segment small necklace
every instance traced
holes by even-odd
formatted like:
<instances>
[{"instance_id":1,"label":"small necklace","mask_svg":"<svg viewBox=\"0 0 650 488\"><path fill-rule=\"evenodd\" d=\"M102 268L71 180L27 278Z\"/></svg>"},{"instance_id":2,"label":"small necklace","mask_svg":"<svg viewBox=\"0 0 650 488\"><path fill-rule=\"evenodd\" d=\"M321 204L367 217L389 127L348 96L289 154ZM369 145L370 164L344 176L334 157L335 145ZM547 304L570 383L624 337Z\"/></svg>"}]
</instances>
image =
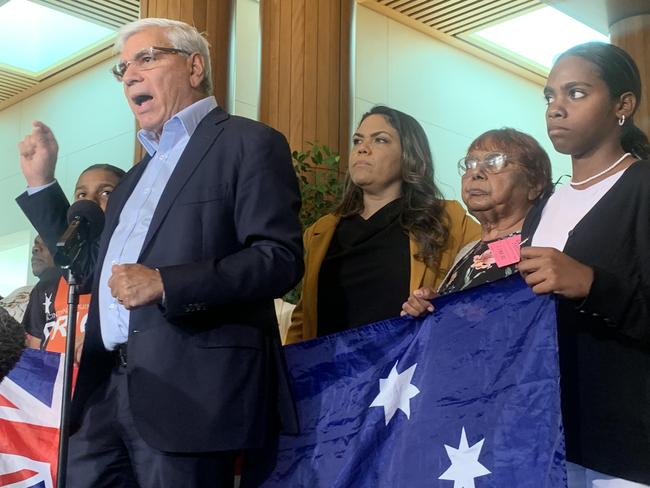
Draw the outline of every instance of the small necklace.
<instances>
[{"instance_id":1,"label":"small necklace","mask_svg":"<svg viewBox=\"0 0 650 488\"><path fill-rule=\"evenodd\" d=\"M570 186L578 186L589 182L605 174L614 168L618 165L627 157L631 155L629 152L624 154L616 161L611 165L604 170L588 178L581 181L577 181L577 182L572 179L570 182Z\"/></svg>"}]
</instances>

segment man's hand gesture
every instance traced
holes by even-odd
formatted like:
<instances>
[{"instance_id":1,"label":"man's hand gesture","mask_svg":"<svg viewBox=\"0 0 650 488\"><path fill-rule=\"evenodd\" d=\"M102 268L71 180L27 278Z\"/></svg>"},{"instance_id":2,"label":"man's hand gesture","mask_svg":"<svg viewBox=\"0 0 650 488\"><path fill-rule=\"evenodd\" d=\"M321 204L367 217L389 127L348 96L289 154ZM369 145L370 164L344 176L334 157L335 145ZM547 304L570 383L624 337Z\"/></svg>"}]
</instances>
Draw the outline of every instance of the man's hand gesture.
<instances>
[{"instance_id":1,"label":"man's hand gesture","mask_svg":"<svg viewBox=\"0 0 650 488\"><path fill-rule=\"evenodd\" d=\"M58 151L58 145L52 132L48 126L39 121L34 121L32 133L26 136L18 145L21 169L29 187L37 187L51 183L54 179L54 175Z\"/></svg>"}]
</instances>

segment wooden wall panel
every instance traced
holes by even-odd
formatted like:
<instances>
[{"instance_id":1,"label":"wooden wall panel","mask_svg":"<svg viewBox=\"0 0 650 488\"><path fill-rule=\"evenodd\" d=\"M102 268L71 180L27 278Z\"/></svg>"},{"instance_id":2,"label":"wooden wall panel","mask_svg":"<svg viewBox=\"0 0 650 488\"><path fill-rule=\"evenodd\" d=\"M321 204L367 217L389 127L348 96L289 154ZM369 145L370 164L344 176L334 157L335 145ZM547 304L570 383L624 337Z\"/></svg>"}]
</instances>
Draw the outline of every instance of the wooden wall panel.
<instances>
[{"instance_id":1,"label":"wooden wall panel","mask_svg":"<svg viewBox=\"0 0 650 488\"><path fill-rule=\"evenodd\" d=\"M287 129L289 135L291 98L290 97L291 77L291 43L298 41L291 29L292 10L293 10L292 0L281 0L279 6L279 35L278 82L279 89L278 98L278 112L277 117L279 126Z\"/></svg>"},{"instance_id":2,"label":"wooden wall panel","mask_svg":"<svg viewBox=\"0 0 650 488\"><path fill-rule=\"evenodd\" d=\"M350 107L350 93L351 25L354 0L261 0L262 48L260 119L284 133L293 150L305 149L307 141L326 144L341 154L342 161L346 161L349 143Z\"/></svg>"},{"instance_id":3,"label":"wooden wall panel","mask_svg":"<svg viewBox=\"0 0 650 488\"><path fill-rule=\"evenodd\" d=\"M353 35L352 21L354 14L354 2L342 2L340 15L343 20L340 24L339 35L341 47L340 51L340 55L343 59L342 68L339 78L339 104L341 108L339 116L339 140L344 142L341 148L341 160L340 165L343 174L347 171L348 157L351 141L351 126L359 121L351 121L352 107L353 81L352 76L353 71L351 50L353 49Z\"/></svg>"},{"instance_id":4,"label":"wooden wall panel","mask_svg":"<svg viewBox=\"0 0 650 488\"><path fill-rule=\"evenodd\" d=\"M303 36L302 42L291 42L296 40L294 38L290 42L290 67L288 80L290 87L288 100L290 109L286 111L288 120L282 120L281 122L285 127L288 122L289 129L289 133L297 135L300 139L304 140L304 99L305 65L305 40ZM290 14L291 25L290 30L291 33L302 32L306 34L305 27L305 0L292 0L292 8ZM301 103L291 103L295 100L303 101ZM285 102L284 97L280 102Z\"/></svg>"},{"instance_id":5,"label":"wooden wall panel","mask_svg":"<svg viewBox=\"0 0 650 488\"><path fill-rule=\"evenodd\" d=\"M305 55L304 60L304 71L306 74L303 79L303 97L307 100L317 100L318 76L314 74L318 73L319 60L317 56L309 55ZM318 44L318 27L319 23L318 8L313 6L314 1L311 8L305 10L305 53L312 53L316 51ZM302 118L303 122L303 141L316 141L317 114L317 110L308 110L303 112Z\"/></svg>"},{"instance_id":6,"label":"wooden wall panel","mask_svg":"<svg viewBox=\"0 0 650 488\"><path fill-rule=\"evenodd\" d=\"M616 45L626 50L633 58L637 64L641 75L643 90L641 102L634 118L636 125L647 134L650 135L650 51L648 48L650 45L650 11L648 14L635 16L622 19L610 26L611 42Z\"/></svg>"},{"instance_id":7,"label":"wooden wall panel","mask_svg":"<svg viewBox=\"0 0 650 488\"><path fill-rule=\"evenodd\" d=\"M337 53L331 53L331 37L338 35L338 29L332 33L330 14L330 8L333 2L326 0L317 0L319 17L318 42L317 49L315 53L318 61L317 75L317 91L315 100L317 113L317 139L321 142L332 141L328 124L330 110L336 110L338 100L332 98L330 83L330 72L336 69L330 55Z\"/></svg>"}]
</instances>

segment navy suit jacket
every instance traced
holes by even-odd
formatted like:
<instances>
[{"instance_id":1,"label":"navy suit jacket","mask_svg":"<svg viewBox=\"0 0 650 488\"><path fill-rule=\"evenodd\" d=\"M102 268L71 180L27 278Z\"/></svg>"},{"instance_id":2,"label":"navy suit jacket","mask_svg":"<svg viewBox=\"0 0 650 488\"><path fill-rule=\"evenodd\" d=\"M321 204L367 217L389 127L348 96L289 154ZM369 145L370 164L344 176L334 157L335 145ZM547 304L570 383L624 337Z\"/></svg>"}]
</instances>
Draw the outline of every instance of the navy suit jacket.
<instances>
[{"instance_id":1,"label":"navy suit jacket","mask_svg":"<svg viewBox=\"0 0 650 488\"><path fill-rule=\"evenodd\" d=\"M300 205L299 191L286 139L280 133L258 122L230 115L217 107L201 121L182 155L156 208L137 263L160 270L165 290L165 304L153 304L131 310L128 345L128 381L130 404L136 427L149 446L168 452L201 452L260 447L267 436L277 430L278 420L286 432L297 432L297 419L288 381L272 299L283 295L299 281L303 270L301 227L297 215ZM79 373L72 408L72 429L77 425L89 396L108 376L114 364L113 355L104 349L99 326L98 299L92 298ZM16 200L51 247L64 228L68 201L57 184L31 196L23 194ZM109 241L127 200L149 162L148 156L127 173L110 197L106 213L106 224L100 239L92 290L96 298L100 272Z\"/></svg>"}]
</instances>

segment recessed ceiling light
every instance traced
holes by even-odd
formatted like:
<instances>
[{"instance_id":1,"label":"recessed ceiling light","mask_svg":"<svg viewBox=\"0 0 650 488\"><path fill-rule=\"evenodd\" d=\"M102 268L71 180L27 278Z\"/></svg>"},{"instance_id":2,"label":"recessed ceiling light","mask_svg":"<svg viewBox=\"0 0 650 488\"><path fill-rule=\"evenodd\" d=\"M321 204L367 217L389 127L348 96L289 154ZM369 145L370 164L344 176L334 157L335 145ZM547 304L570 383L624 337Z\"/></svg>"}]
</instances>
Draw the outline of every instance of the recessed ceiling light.
<instances>
[{"instance_id":1,"label":"recessed ceiling light","mask_svg":"<svg viewBox=\"0 0 650 488\"><path fill-rule=\"evenodd\" d=\"M551 68L556 57L569 48L578 44L591 41L610 42L608 37L552 7L545 7L475 31L463 37L470 41L487 49L496 48L502 55L504 50L508 53L512 53L546 72Z\"/></svg>"},{"instance_id":2,"label":"recessed ceiling light","mask_svg":"<svg viewBox=\"0 0 650 488\"><path fill-rule=\"evenodd\" d=\"M10 0L5 3L0 2L0 47L0 64L17 69L26 74L34 75L44 71L81 52L90 46L105 40L114 34L114 30L99 25L26 0Z\"/></svg>"}]
</instances>

